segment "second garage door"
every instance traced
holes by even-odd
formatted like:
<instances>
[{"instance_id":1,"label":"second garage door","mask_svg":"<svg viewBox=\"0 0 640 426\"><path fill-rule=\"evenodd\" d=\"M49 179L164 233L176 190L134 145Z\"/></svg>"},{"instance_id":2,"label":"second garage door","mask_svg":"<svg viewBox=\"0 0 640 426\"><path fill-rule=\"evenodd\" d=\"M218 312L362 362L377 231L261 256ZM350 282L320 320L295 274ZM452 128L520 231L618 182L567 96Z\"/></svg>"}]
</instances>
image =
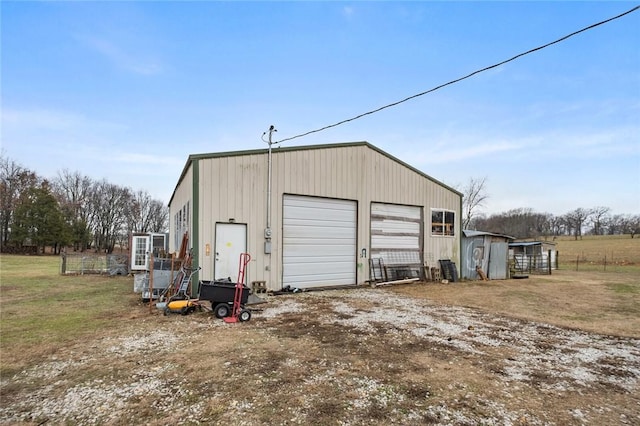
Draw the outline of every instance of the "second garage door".
<instances>
[{"instance_id":1,"label":"second garage door","mask_svg":"<svg viewBox=\"0 0 640 426\"><path fill-rule=\"evenodd\" d=\"M292 195L285 195L283 202L283 287L288 285L294 288L306 289L316 287L326 287L356 284L356 230L357 206L356 201Z\"/></svg>"},{"instance_id":2,"label":"second garage door","mask_svg":"<svg viewBox=\"0 0 640 426\"><path fill-rule=\"evenodd\" d=\"M423 229L422 208L417 206L399 205L380 203L371 203L371 256L372 268L370 272L372 279L392 280L418 277L422 277L422 243Z\"/></svg>"}]
</instances>

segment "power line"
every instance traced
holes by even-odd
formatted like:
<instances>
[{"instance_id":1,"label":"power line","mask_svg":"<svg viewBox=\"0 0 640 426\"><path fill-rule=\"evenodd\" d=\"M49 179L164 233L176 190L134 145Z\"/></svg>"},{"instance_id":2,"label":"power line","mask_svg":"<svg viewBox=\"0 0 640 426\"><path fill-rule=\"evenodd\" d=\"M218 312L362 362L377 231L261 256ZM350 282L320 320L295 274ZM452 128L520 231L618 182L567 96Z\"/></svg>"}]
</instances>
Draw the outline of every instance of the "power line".
<instances>
[{"instance_id":1,"label":"power line","mask_svg":"<svg viewBox=\"0 0 640 426\"><path fill-rule=\"evenodd\" d=\"M457 83L478 74L500 66L522 57L543 49L566 40L576 35L620 18L638 10L640 6L637 6L625 12L613 17L588 26L546 44L534 48L522 53L516 55L508 59L475 71L467 75L450 81L423 92L413 95L403 99L383 106L348 119L294 136L282 139L274 143L279 143L295 139L306 136L310 134L317 133L358 119L378 112L383 110L403 103L413 99L436 91L449 85Z\"/></svg>"}]
</instances>

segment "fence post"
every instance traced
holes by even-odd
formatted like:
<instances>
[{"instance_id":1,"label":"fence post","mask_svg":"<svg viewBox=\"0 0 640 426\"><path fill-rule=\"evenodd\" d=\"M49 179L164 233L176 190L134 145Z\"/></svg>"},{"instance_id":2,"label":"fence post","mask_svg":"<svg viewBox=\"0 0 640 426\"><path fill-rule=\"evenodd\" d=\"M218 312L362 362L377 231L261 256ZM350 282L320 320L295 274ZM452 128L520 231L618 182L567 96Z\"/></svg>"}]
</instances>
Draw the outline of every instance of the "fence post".
<instances>
[{"instance_id":1,"label":"fence post","mask_svg":"<svg viewBox=\"0 0 640 426\"><path fill-rule=\"evenodd\" d=\"M529 273L531 274L537 267L537 258L536 254L533 254L529 263Z\"/></svg>"},{"instance_id":2,"label":"fence post","mask_svg":"<svg viewBox=\"0 0 640 426\"><path fill-rule=\"evenodd\" d=\"M547 264L548 270L548 274L551 275L551 269L552 271L551 262L551 250L548 250Z\"/></svg>"},{"instance_id":3,"label":"fence post","mask_svg":"<svg viewBox=\"0 0 640 426\"><path fill-rule=\"evenodd\" d=\"M66 252L63 252L61 258L62 256L62 261L61 272L63 275L66 274L66 264L67 260L66 256Z\"/></svg>"},{"instance_id":4,"label":"fence post","mask_svg":"<svg viewBox=\"0 0 640 426\"><path fill-rule=\"evenodd\" d=\"M149 274L149 305L150 313L153 312L153 287L154 281L153 283L154 269L154 255L152 251L149 255L149 268L148 266Z\"/></svg>"},{"instance_id":5,"label":"fence post","mask_svg":"<svg viewBox=\"0 0 640 426\"><path fill-rule=\"evenodd\" d=\"M576 258L576 271L578 271L579 265L579 256L580 258L579 254Z\"/></svg>"}]
</instances>

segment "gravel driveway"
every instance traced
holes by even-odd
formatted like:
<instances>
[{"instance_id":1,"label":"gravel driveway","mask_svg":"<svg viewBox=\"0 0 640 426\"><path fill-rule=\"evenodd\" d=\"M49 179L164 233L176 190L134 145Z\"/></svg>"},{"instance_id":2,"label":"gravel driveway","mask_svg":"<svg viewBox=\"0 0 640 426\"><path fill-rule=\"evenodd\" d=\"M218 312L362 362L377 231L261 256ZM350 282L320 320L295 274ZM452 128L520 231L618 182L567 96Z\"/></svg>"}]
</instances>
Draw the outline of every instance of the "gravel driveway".
<instances>
[{"instance_id":1,"label":"gravel driveway","mask_svg":"<svg viewBox=\"0 0 640 426\"><path fill-rule=\"evenodd\" d=\"M385 288L300 293L269 298L246 324L227 324L205 313L167 317L143 313L116 334L81 343L4 382L0 416L1 424L30 423L127 424L131 422L153 424L388 424L484 424L489 425L640 424L640 340L593 334L500 316L472 309L438 305L397 294ZM228 340L243 350L241 357L219 346ZM182 373L200 368L198 382ZM188 366L195 355L199 357L197 368ZM212 363L221 368L201 369ZM194 344L181 345L186 339Z\"/></svg>"}]
</instances>

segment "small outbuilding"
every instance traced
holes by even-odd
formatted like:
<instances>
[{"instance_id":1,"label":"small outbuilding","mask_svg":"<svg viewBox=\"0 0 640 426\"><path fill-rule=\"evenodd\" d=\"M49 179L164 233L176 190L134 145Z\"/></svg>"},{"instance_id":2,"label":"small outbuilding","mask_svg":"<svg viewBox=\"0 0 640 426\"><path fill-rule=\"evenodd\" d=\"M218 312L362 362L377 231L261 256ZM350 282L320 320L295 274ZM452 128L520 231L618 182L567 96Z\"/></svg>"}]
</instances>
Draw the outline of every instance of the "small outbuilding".
<instances>
[{"instance_id":1,"label":"small outbuilding","mask_svg":"<svg viewBox=\"0 0 640 426\"><path fill-rule=\"evenodd\" d=\"M247 282L263 283L267 290L290 288L307 289L365 284L371 280L372 265L411 265L402 273L423 277L425 267L438 267L438 259L449 259L459 265L461 236L460 217L462 198L461 193L367 142L359 142L189 155L170 201L170 253L180 248L184 235L188 235L194 268L200 268L199 280L215 280L229 277L235 281L238 275L240 254L247 252L252 256L246 270ZM197 280L194 279L193 292L197 294Z\"/></svg>"},{"instance_id":2,"label":"small outbuilding","mask_svg":"<svg viewBox=\"0 0 640 426\"><path fill-rule=\"evenodd\" d=\"M488 279L505 279L509 278L509 242L516 238L507 235L475 230L463 230L462 249L461 278L473 280L482 278L481 273L485 274Z\"/></svg>"},{"instance_id":3,"label":"small outbuilding","mask_svg":"<svg viewBox=\"0 0 640 426\"><path fill-rule=\"evenodd\" d=\"M516 272L529 273L550 274L552 269L557 269L557 252L555 243L547 241L515 241L509 243L509 257L513 268Z\"/></svg>"}]
</instances>

